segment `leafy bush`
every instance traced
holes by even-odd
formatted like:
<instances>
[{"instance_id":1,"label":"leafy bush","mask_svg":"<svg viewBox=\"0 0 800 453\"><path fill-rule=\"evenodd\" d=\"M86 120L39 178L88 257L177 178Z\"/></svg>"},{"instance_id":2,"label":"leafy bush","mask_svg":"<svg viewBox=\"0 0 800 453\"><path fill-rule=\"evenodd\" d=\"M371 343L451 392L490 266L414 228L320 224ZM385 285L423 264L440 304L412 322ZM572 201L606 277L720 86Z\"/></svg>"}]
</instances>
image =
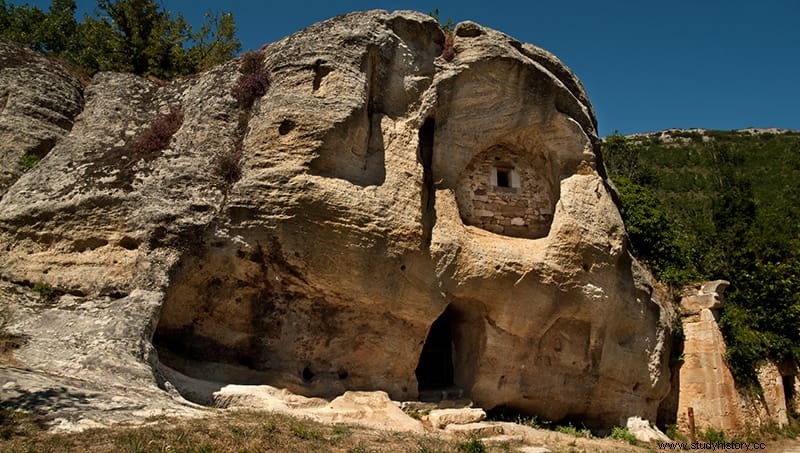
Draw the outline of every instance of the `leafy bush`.
<instances>
[{"instance_id":1,"label":"leafy bush","mask_svg":"<svg viewBox=\"0 0 800 453\"><path fill-rule=\"evenodd\" d=\"M241 65L239 70L241 74L233 91L233 96L239 103L242 108L250 108L256 99L262 97L267 91L270 85L270 72L268 68L264 67L264 56L263 52L251 52L246 53L242 56Z\"/></svg>"},{"instance_id":2,"label":"leafy bush","mask_svg":"<svg viewBox=\"0 0 800 453\"><path fill-rule=\"evenodd\" d=\"M610 437L614 439L626 441L632 445L637 445L637 439L627 428L615 426L613 427L611 432Z\"/></svg>"},{"instance_id":3,"label":"leafy bush","mask_svg":"<svg viewBox=\"0 0 800 453\"><path fill-rule=\"evenodd\" d=\"M710 427L705 431L700 433L700 438L715 444L719 444L729 442L724 431L720 430L718 431L711 427Z\"/></svg>"},{"instance_id":4,"label":"leafy bush","mask_svg":"<svg viewBox=\"0 0 800 453\"><path fill-rule=\"evenodd\" d=\"M566 425L560 425L556 426L555 430L562 433L571 435L579 437L591 438L592 436L591 431L585 428L578 429L570 423Z\"/></svg>"},{"instance_id":5,"label":"leafy bush","mask_svg":"<svg viewBox=\"0 0 800 453\"><path fill-rule=\"evenodd\" d=\"M21 156L18 162L18 167L23 171L28 171L39 163L39 157L33 154L26 153Z\"/></svg>"},{"instance_id":6,"label":"leafy bush","mask_svg":"<svg viewBox=\"0 0 800 453\"><path fill-rule=\"evenodd\" d=\"M685 441L686 437L680 432L676 424L669 424L665 433L669 438L674 440Z\"/></svg>"},{"instance_id":7,"label":"leafy bush","mask_svg":"<svg viewBox=\"0 0 800 453\"><path fill-rule=\"evenodd\" d=\"M38 293L41 299L45 301L51 301L56 295L55 291L52 286L46 283L40 282L33 285L33 290Z\"/></svg>"},{"instance_id":8,"label":"leafy bush","mask_svg":"<svg viewBox=\"0 0 800 453\"><path fill-rule=\"evenodd\" d=\"M656 195L646 187L636 184L626 177L615 177L613 181L620 195L621 207L620 211L624 221L631 243L632 247L638 256L650 265L655 274L663 281L679 285L687 283L697 276L692 271L686 259L686 254L679 243L676 228L668 215L665 207Z\"/></svg>"},{"instance_id":9,"label":"leafy bush","mask_svg":"<svg viewBox=\"0 0 800 453\"><path fill-rule=\"evenodd\" d=\"M545 419L541 419L534 415L521 420L519 423L533 428L542 429L550 429L552 422Z\"/></svg>"},{"instance_id":10,"label":"leafy bush","mask_svg":"<svg viewBox=\"0 0 800 453\"><path fill-rule=\"evenodd\" d=\"M175 108L171 108L169 113L159 116L156 120L152 122L149 128L128 144L129 149L135 153L138 157L143 157L164 149L168 146L171 138L180 128L183 122L183 113L179 110Z\"/></svg>"}]
</instances>

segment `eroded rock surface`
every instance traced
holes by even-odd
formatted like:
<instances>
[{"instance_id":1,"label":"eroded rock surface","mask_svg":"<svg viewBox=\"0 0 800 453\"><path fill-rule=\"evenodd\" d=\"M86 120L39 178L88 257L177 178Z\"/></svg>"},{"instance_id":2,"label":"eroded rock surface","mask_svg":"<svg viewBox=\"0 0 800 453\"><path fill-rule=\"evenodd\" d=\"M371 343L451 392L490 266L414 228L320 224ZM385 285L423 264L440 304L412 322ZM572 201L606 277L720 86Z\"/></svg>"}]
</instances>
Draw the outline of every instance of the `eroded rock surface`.
<instances>
[{"instance_id":1,"label":"eroded rock surface","mask_svg":"<svg viewBox=\"0 0 800 453\"><path fill-rule=\"evenodd\" d=\"M138 299L153 310L127 318L122 340L105 349L90 342L72 347L92 354L121 354L153 372L157 384L206 405L224 384L271 385L310 397L333 397L349 390L383 390L393 399L412 399L429 390L460 394L484 409L505 406L554 420L579 419L592 426L620 425L632 415L652 420L670 384L667 362L672 314L654 295L648 274L630 257L623 223L597 167L597 138L594 114L578 79L550 53L471 22L457 26L453 61L440 58L445 35L430 17L418 13L373 11L334 17L264 48L272 76L270 91L246 113L230 95L239 74L237 61L162 87L132 75L99 73L85 91L86 105L72 129L38 166L20 178L0 202L0 268L5 279L17 282L45 282L74 297L74 312L101 325L118 322L115 311L94 310L98 300L121 309ZM171 107L181 109L185 120L166 149L146 156L132 155L125 144ZM229 188L215 169L215 156L241 148L242 177ZM34 369L103 381L103 372L82 363L58 371L42 359ZM38 355L33 340L16 353L21 360ZM22 334L37 336L38 330L15 317L14 324ZM115 379L138 379L142 372L121 370Z\"/></svg>"},{"instance_id":2,"label":"eroded rock surface","mask_svg":"<svg viewBox=\"0 0 800 453\"><path fill-rule=\"evenodd\" d=\"M0 198L22 172L19 163L22 156L26 154L41 159L71 128L75 117L83 107L82 84L78 78L58 63L15 43L0 38Z\"/></svg>"},{"instance_id":3,"label":"eroded rock surface","mask_svg":"<svg viewBox=\"0 0 800 453\"><path fill-rule=\"evenodd\" d=\"M743 414L739 406L739 398L731 372L725 360L726 348L717 319L719 311L723 304L722 295L728 284L725 280L706 283L697 288L687 287L680 303L685 338L683 352L685 359L680 368L680 383L677 414L677 424L686 432L690 431L689 411L693 413L695 426L699 431L710 427L734 433L742 433L745 426Z\"/></svg>"}]
</instances>

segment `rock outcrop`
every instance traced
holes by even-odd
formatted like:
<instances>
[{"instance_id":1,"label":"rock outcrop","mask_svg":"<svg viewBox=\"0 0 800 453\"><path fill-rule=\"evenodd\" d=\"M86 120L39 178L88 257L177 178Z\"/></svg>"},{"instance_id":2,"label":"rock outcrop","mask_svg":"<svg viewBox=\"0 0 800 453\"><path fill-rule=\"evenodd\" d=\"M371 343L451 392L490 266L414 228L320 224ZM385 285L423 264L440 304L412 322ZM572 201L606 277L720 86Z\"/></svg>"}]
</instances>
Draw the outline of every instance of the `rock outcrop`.
<instances>
[{"instance_id":1,"label":"rock outcrop","mask_svg":"<svg viewBox=\"0 0 800 453\"><path fill-rule=\"evenodd\" d=\"M19 163L22 156L26 155L38 159L44 157L49 151L71 128L75 117L83 107L82 84L78 78L59 64L37 53L0 38L0 198L22 172Z\"/></svg>"},{"instance_id":2,"label":"rock outcrop","mask_svg":"<svg viewBox=\"0 0 800 453\"><path fill-rule=\"evenodd\" d=\"M114 380L146 383L148 370L159 385L200 403L211 403L214 391L231 384L267 384L306 396L330 398L350 390L383 390L393 399L414 399L431 388L456 391L486 409L503 406L555 420L580 420L590 426L621 425L631 416L652 420L671 382L667 364L673 314L655 295L647 272L631 257L622 220L598 168L596 125L593 110L577 77L546 51L467 21L455 29L455 59L443 60L444 33L432 18L418 13L371 11L342 16L317 24L262 49L273 76L269 92L246 112L230 94L238 79L238 60L163 86L132 75L101 73L85 88L85 105L70 131L37 166L19 178L0 201L0 266L4 279L20 283L47 283L63 295L54 308L32 325L23 319L24 310L13 313L9 328L32 339L16 353L16 359L38 370L102 382L114 361L137 366L115 370ZM125 145L170 108L183 112L183 123L166 148L142 157ZM108 341L56 344L33 339L76 328L91 331L82 324L58 324L66 303L71 314L100 329L90 335ZM230 185L217 170L218 155L241 152L241 179ZM49 365L40 348L70 357ZM66 86L49 90L53 99L72 96Z\"/></svg>"},{"instance_id":3,"label":"rock outcrop","mask_svg":"<svg viewBox=\"0 0 800 453\"><path fill-rule=\"evenodd\" d=\"M729 283L725 281L705 282L697 288L687 287L680 303L685 340L683 350L684 362L680 367L680 378L677 423L684 432L689 432L691 423L689 415L691 411L697 431L713 428L729 433L743 433L745 426L745 420L739 404L739 395L736 389L732 374L725 361L726 347L717 320L718 313L723 304L722 295Z\"/></svg>"}]
</instances>

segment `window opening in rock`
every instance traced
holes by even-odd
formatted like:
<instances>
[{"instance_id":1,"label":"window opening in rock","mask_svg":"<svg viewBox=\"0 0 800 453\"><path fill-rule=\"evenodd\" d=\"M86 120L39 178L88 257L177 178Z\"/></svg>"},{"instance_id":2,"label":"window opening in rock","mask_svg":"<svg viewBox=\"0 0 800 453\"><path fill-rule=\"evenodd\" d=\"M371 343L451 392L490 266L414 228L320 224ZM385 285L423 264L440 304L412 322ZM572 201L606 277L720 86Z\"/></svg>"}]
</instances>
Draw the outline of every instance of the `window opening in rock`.
<instances>
[{"instance_id":1,"label":"window opening in rock","mask_svg":"<svg viewBox=\"0 0 800 453\"><path fill-rule=\"evenodd\" d=\"M497 168L497 186L499 187L510 188L511 186L510 177L511 169L501 169Z\"/></svg>"},{"instance_id":2,"label":"window opening in rock","mask_svg":"<svg viewBox=\"0 0 800 453\"><path fill-rule=\"evenodd\" d=\"M452 328L449 316L445 313L434 322L431 327L421 353L418 365L415 371L420 391L436 389L443 389L454 385L453 347L452 334Z\"/></svg>"}]
</instances>

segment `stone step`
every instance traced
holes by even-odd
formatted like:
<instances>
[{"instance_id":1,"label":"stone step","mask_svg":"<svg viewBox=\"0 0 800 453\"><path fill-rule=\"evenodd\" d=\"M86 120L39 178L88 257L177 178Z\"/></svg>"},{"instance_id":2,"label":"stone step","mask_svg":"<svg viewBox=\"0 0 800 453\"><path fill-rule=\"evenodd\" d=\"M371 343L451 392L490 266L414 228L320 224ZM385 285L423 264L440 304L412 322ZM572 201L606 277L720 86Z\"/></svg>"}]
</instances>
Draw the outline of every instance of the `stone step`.
<instances>
[{"instance_id":1,"label":"stone step","mask_svg":"<svg viewBox=\"0 0 800 453\"><path fill-rule=\"evenodd\" d=\"M457 424L453 424L447 425L444 429L446 433L456 436L463 437L469 437L484 438L496 436L504 434L503 426L482 422L475 422L477 423Z\"/></svg>"}]
</instances>

